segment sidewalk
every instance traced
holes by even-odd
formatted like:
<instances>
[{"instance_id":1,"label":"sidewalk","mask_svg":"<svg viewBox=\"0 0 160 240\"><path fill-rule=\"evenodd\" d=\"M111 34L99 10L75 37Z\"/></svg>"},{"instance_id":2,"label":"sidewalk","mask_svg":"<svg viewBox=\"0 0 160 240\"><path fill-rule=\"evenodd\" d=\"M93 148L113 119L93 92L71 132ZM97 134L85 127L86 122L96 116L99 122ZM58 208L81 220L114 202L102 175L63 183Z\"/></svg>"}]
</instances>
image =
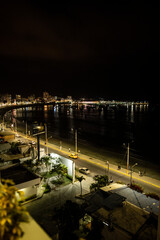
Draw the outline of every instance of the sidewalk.
<instances>
[{"instance_id":1,"label":"sidewalk","mask_svg":"<svg viewBox=\"0 0 160 240\"><path fill-rule=\"evenodd\" d=\"M140 182L148 184L160 189L160 180L155 179L148 176L144 176L140 177L138 173L134 172L132 174L132 179L140 181ZM100 167L108 169L108 165L103 161L96 158L90 157L81 153L78 154L79 158L80 159L93 164L100 166ZM40 145L44 146L42 147L47 147L53 149L57 154L62 155L62 154L68 156L70 153L69 149L63 147L61 150L57 145L49 143L45 144L45 142L44 140L40 140ZM113 164L109 164L109 171L111 172L115 172L120 175L123 175L128 178L129 181L130 177L130 170L128 171L128 175L127 173L127 169L122 168L119 170L118 171L118 166ZM24 138L29 140L32 141L36 141L36 138L30 136L26 136L25 134L18 132L17 133L17 134ZM4 129L10 132L15 133L9 129Z\"/></svg>"}]
</instances>

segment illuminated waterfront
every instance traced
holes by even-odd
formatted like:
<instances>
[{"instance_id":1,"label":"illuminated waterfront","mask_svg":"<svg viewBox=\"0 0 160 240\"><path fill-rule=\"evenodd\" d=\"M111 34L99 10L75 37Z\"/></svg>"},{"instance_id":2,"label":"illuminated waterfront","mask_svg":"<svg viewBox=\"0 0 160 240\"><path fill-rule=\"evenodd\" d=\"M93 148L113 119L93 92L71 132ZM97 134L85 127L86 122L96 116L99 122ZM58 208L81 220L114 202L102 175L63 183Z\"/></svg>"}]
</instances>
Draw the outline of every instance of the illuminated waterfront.
<instances>
[{"instance_id":1,"label":"illuminated waterfront","mask_svg":"<svg viewBox=\"0 0 160 240\"><path fill-rule=\"evenodd\" d=\"M122 151L123 143L131 143L132 154L137 156L138 155L150 160L153 155L152 162L156 162L156 157L158 153L155 148L156 142L153 141L159 132L158 118L153 113L151 108L147 105L120 105L116 106L112 105L107 105L106 107L92 106L86 106L72 107L69 105L43 105L45 106L23 108L23 109L14 110L14 114L17 119L17 127L25 129L26 121L27 119L28 129L32 134L32 123L36 121L39 123L47 123L48 129L48 137L52 136L55 139L70 144L74 144L74 130L78 129L78 142L79 146L95 147L104 150L108 149L114 151Z\"/></svg>"}]
</instances>

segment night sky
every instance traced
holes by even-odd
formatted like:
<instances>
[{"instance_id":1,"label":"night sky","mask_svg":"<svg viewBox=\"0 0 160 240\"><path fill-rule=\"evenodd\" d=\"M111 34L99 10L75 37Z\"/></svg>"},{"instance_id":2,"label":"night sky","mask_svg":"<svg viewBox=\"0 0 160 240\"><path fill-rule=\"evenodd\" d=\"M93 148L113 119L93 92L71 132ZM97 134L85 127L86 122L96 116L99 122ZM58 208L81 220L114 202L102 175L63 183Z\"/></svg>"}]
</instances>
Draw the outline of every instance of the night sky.
<instances>
[{"instance_id":1,"label":"night sky","mask_svg":"<svg viewBox=\"0 0 160 240\"><path fill-rule=\"evenodd\" d=\"M67 4L55 4L54 1L18 1L2 1L0 8L0 80L1 85L0 89L0 93L22 94L24 97L34 93L38 96L44 91L48 91L52 95L64 96L71 95L74 97L90 97L94 98L101 97L108 99L137 100L146 100L159 102L159 67L160 39L159 35L160 21L160 8L152 4L144 3L140 5L135 3L129 4L125 1L110 1L113 3L103 4L97 1L97 4L73 4L69 0Z\"/></svg>"}]
</instances>

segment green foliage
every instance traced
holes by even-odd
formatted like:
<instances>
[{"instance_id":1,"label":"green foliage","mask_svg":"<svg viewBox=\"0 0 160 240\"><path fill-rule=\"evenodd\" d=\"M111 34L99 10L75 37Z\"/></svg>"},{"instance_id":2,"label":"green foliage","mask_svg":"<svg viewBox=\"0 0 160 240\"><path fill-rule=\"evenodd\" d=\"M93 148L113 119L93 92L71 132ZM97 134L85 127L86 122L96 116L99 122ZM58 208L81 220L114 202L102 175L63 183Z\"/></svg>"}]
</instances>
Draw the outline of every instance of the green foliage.
<instances>
[{"instance_id":1,"label":"green foliage","mask_svg":"<svg viewBox=\"0 0 160 240\"><path fill-rule=\"evenodd\" d=\"M99 186L98 187L98 183L92 183L90 186L90 191L95 190L95 191L98 190Z\"/></svg>"},{"instance_id":2,"label":"green foliage","mask_svg":"<svg viewBox=\"0 0 160 240\"><path fill-rule=\"evenodd\" d=\"M95 180L95 183L92 183L90 187L90 190L96 190L107 185L108 183L108 176L106 175L95 175L93 179Z\"/></svg>"},{"instance_id":3,"label":"green foliage","mask_svg":"<svg viewBox=\"0 0 160 240\"><path fill-rule=\"evenodd\" d=\"M63 178L59 178L55 180L52 180L51 183L57 185L62 185L60 184L66 185L71 183L72 181L72 179L70 178L67 177L69 176L63 176Z\"/></svg>"},{"instance_id":4,"label":"green foliage","mask_svg":"<svg viewBox=\"0 0 160 240\"><path fill-rule=\"evenodd\" d=\"M22 198L21 193L22 192L17 191L17 189L12 185L14 185L13 181L9 180L3 180L0 184L0 239L9 240L15 240L22 236L23 232L20 226L21 221L22 222L27 222L28 220L28 213L25 208L21 206L16 196L16 193L19 193Z\"/></svg>"},{"instance_id":5,"label":"green foliage","mask_svg":"<svg viewBox=\"0 0 160 240\"><path fill-rule=\"evenodd\" d=\"M73 179L71 175L67 175L67 177L71 182L72 180Z\"/></svg>"},{"instance_id":6,"label":"green foliage","mask_svg":"<svg viewBox=\"0 0 160 240\"><path fill-rule=\"evenodd\" d=\"M108 176L106 175L95 175L93 179L95 180L95 183L92 183L90 186L90 191L92 190L96 190L95 191L102 187L106 186L108 183Z\"/></svg>"},{"instance_id":7,"label":"green foliage","mask_svg":"<svg viewBox=\"0 0 160 240\"><path fill-rule=\"evenodd\" d=\"M80 183L84 180L86 179L82 176L78 177L77 178L77 179Z\"/></svg>"},{"instance_id":8,"label":"green foliage","mask_svg":"<svg viewBox=\"0 0 160 240\"><path fill-rule=\"evenodd\" d=\"M59 178L64 177L62 176L67 175L67 167L63 164L59 163L61 164L59 164L54 167L54 171L57 173Z\"/></svg>"}]
</instances>

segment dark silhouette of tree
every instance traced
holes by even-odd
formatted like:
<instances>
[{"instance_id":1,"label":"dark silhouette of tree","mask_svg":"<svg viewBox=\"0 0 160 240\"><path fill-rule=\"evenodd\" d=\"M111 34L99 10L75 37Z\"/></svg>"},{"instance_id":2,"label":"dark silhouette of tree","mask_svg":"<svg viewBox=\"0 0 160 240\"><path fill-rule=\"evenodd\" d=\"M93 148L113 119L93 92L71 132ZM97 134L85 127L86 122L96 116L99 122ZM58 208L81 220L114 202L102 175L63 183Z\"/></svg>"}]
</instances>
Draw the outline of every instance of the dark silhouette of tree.
<instances>
[{"instance_id":1,"label":"dark silhouette of tree","mask_svg":"<svg viewBox=\"0 0 160 240\"><path fill-rule=\"evenodd\" d=\"M82 181L86 179L82 176L79 177L77 177L77 178L80 183L81 194L80 194L82 197Z\"/></svg>"},{"instance_id":2,"label":"dark silhouette of tree","mask_svg":"<svg viewBox=\"0 0 160 240\"><path fill-rule=\"evenodd\" d=\"M55 217L58 222L59 234L59 239L62 240L66 239L71 240L76 240L78 239L75 233L73 232L76 230L78 230L79 226L79 219L83 217L84 213L83 207L80 205L76 203L69 200L66 201L66 202L60 209L56 210L56 215Z\"/></svg>"}]
</instances>

